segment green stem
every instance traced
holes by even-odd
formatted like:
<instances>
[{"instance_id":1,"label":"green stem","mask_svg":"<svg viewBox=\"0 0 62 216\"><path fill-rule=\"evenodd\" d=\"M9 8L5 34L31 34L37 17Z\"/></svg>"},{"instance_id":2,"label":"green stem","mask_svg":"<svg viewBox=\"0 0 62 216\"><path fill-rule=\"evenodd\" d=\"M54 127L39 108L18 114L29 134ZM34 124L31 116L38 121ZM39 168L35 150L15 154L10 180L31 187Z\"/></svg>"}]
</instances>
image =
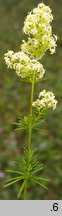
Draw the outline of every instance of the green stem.
<instances>
[{"instance_id":1,"label":"green stem","mask_svg":"<svg viewBox=\"0 0 62 216\"><path fill-rule=\"evenodd\" d=\"M35 72L33 75L32 87L31 90L31 96L30 109L30 119L29 126L28 137L28 141L27 154L27 169L28 169L30 157L30 148L31 142L32 128L32 120L31 122L32 118L32 106L34 93L34 82ZM27 179L26 182L24 189L24 200L27 200Z\"/></svg>"},{"instance_id":2,"label":"green stem","mask_svg":"<svg viewBox=\"0 0 62 216\"><path fill-rule=\"evenodd\" d=\"M35 73L33 76L32 86L31 91L31 96L30 109L30 121L29 126L28 137L28 141L27 154L27 163L29 166L30 152L31 138L32 130L32 126L31 122L32 116L32 106L34 93L34 79ZM24 200L27 200L27 180L25 185L24 192ZM27 167L28 169L28 166Z\"/></svg>"},{"instance_id":3,"label":"green stem","mask_svg":"<svg viewBox=\"0 0 62 216\"><path fill-rule=\"evenodd\" d=\"M32 106L34 93L34 79L35 73L33 76L32 86L31 91L31 97L30 110L30 122L29 126L28 139L28 162L29 164L30 154L30 148L31 142L32 128Z\"/></svg>"},{"instance_id":4,"label":"green stem","mask_svg":"<svg viewBox=\"0 0 62 216\"><path fill-rule=\"evenodd\" d=\"M26 181L24 189L24 200L27 200L27 181Z\"/></svg>"}]
</instances>

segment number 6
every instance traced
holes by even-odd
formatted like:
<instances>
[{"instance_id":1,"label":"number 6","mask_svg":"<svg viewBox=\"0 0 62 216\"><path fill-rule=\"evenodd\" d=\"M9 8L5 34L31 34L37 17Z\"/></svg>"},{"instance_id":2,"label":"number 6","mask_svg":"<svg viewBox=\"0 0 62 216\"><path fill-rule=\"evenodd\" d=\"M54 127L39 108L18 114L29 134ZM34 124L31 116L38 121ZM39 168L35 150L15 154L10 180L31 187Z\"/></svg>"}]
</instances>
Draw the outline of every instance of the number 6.
<instances>
[{"instance_id":1,"label":"number 6","mask_svg":"<svg viewBox=\"0 0 62 216\"><path fill-rule=\"evenodd\" d=\"M58 211L58 203L54 203L53 205L53 209L54 211Z\"/></svg>"}]
</instances>

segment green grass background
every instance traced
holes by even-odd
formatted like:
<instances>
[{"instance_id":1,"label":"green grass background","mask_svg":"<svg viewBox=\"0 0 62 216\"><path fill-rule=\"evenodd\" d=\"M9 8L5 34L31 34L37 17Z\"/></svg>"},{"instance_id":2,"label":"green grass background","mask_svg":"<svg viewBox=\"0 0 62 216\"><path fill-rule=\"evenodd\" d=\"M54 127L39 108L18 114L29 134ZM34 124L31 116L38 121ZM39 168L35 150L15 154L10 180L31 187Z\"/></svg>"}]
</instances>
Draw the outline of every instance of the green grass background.
<instances>
[{"instance_id":1,"label":"green grass background","mask_svg":"<svg viewBox=\"0 0 62 216\"><path fill-rule=\"evenodd\" d=\"M17 194L20 184L15 184L3 190L3 186L5 177L5 169L13 164L14 159L15 161L15 156L23 151L23 145L27 143L27 136L26 132L15 132L14 128L13 123L18 121L18 115L19 117L23 111L23 115L29 112L30 92L30 85L19 81L20 80L14 72L7 69L4 60L4 54L7 50L11 50L18 51L23 37L25 38L22 31L23 23L27 13L41 1L35 0L0 0L0 183L1 181L0 188L0 199L5 200L11 200L17 199ZM39 150L39 157L40 161L44 164L43 176L49 177L51 180L48 185L48 191L39 187L35 186L30 186L29 196L32 199L46 199L51 200L58 199L62 199L62 0L44 0L43 2L51 7L54 15L53 28L54 33L58 35L58 39L56 53L52 56L48 53L45 54L45 57L43 57L43 64L46 71L45 79L35 87L35 96L41 89L45 88L49 90L54 92L58 101L57 109L53 112L48 112L46 119L46 125L47 133L35 132L32 137L32 144L33 148L37 146Z\"/></svg>"}]
</instances>

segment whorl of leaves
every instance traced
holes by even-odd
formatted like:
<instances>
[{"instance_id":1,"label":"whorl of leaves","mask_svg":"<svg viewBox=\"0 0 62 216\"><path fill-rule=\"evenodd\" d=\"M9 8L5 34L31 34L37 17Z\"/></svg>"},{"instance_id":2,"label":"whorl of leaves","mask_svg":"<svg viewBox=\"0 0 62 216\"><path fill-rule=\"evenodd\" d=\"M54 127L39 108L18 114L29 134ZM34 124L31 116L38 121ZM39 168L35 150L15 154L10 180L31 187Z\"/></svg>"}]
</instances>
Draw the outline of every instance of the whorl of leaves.
<instances>
[{"instance_id":1,"label":"whorl of leaves","mask_svg":"<svg viewBox=\"0 0 62 216\"><path fill-rule=\"evenodd\" d=\"M24 153L24 155L18 155L14 163L15 163L14 166L14 170L13 167L9 170L6 170L6 172L10 173L8 174L12 173L14 177L10 178L9 179L5 181L5 183L4 187L6 187L18 182L21 182L21 186L18 193L18 198L19 198L24 189L26 182L27 180L27 183L33 182L47 189L47 188L44 184L46 180L46 182L50 179L47 179L43 177L37 176L37 172L38 173L40 174L40 170L44 169L43 168L43 165L40 165L39 161L38 160L38 154L35 152L37 151L36 148L34 152L33 149L30 153L30 157L29 162L28 164L27 155L27 151L25 148Z\"/></svg>"}]
</instances>

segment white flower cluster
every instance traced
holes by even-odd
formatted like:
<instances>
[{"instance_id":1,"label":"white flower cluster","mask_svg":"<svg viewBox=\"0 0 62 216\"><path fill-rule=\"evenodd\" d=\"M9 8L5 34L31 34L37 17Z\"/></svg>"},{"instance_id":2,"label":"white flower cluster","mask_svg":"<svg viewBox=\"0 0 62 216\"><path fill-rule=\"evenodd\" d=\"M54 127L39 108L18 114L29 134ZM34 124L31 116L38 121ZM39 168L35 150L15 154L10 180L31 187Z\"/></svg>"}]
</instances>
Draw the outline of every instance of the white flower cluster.
<instances>
[{"instance_id":1,"label":"white flower cluster","mask_svg":"<svg viewBox=\"0 0 62 216\"><path fill-rule=\"evenodd\" d=\"M47 6L44 5L46 4L40 3L37 8L33 9L33 11L28 14L26 19L24 23L24 27L23 30L25 34L30 34L28 35L32 34L30 35L36 35L37 33L41 33L41 30L43 34L44 31L48 31L49 30L45 28L47 27L47 28L49 27L49 23L51 23L53 19L53 17L51 13L51 9Z\"/></svg>"},{"instance_id":2,"label":"white flower cluster","mask_svg":"<svg viewBox=\"0 0 62 216\"><path fill-rule=\"evenodd\" d=\"M12 69L12 64L11 60L14 53L11 49L9 52L8 50L8 52L4 54L4 59L7 66L7 67Z\"/></svg>"},{"instance_id":3,"label":"white flower cluster","mask_svg":"<svg viewBox=\"0 0 62 216\"><path fill-rule=\"evenodd\" d=\"M40 63L34 59L30 59L25 53L21 51L22 52L18 52L14 53L13 51L9 51L5 54L4 58L7 66L12 69L12 68L16 70L17 75L21 77L22 78L26 78L30 80L31 82L33 79L33 73L35 73L35 81L36 81L42 78L45 72L45 71L41 63Z\"/></svg>"},{"instance_id":4,"label":"white flower cluster","mask_svg":"<svg viewBox=\"0 0 62 216\"><path fill-rule=\"evenodd\" d=\"M21 47L21 51L15 53L12 51L11 50L6 53L4 57L6 63L8 67L8 68L15 69L16 72L19 77L24 78L28 81L32 82L33 78L33 74L35 74L34 78L34 82L39 81L43 76L45 72L45 71L42 64L38 61L45 53L49 48L50 51L52 55L55 51L57 36L53 35L52 37L52 30L51 23L53 19L52 12L51 14L51 10L49 7L42 3L40 3L37 8L34 8L33 11L28 14L26 19L24 23L24 27L23 29L24 33L29 35L27 42L23 40Z\"/></svg>"},{"instance_id":5,"label":"white flower cluster","mask_svg":"<svg viewBox=\"0 0 62 216\"><path fill-rule=\"evenodd\" d=\"M23 39L23 44L21 46L22 50L26 53L30 55L32 58L36 57L37 59L41 59L41 58L48 49L49 49L52 55L55 51L56 46L57 36L53 35L52 34L52 30L51 23L53 19L52 12L51 14L51 9L47 6L44 5L46 4L40 3L37 8L33 9L33 11L28 14L26 19L24 23L24 27L23 29L24 33L29 35L27 42L24 40Z\"/></svg>"},{"instance_id":6,"label":"white flower cluster","mask_svg":"<svg viewBox=\"0 0 62 216\"><path fill-rule=\"evenodd\" d=\"M53 108L54 111L56 109L57 101L55 98L55 95L51 92L46 92L46 90L44 90L40 92L39 95L39 99L37 99L37 100L33 102L32 106L38 108L36 109L40 110L44 108Z\"/></svg>"}]
</instances>

